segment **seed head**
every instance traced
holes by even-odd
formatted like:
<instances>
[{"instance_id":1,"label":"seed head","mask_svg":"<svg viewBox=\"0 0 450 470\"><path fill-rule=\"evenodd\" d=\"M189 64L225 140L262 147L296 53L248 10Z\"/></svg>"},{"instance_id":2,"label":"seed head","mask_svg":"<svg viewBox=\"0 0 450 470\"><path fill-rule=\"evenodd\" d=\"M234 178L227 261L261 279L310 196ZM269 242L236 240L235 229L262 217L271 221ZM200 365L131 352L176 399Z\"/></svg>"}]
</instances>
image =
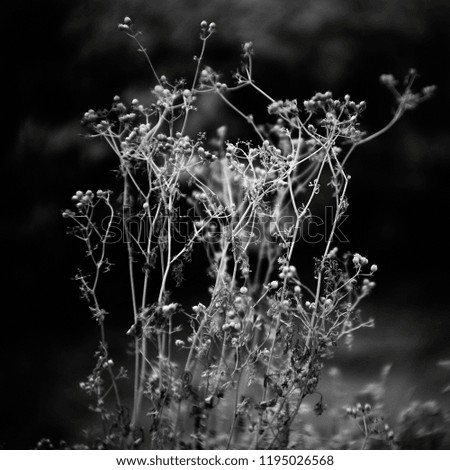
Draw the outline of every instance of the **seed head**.
<instances>
[{"instance_id":1,"label":"seed head","mask_svg":"<svg viewBox=\"0 0 450 470\"><path fill-rule=\"evenodd\" d=\"M231 319L235 318L236 314L237 313L233 310L228 310L227 312L227 316L230 320Z\"/></svg>"},{"instance_id":2,"label":"seed head","mask_svg":"<svg viewBox=\"0 0 450 470\"><path fill-rule=\"evenodd\" d=\"M397 83L397 81L392 74L382 74L380 77L380 82L384 85L390 87L392 87L396 85Z\"/></svg>"},{"instance_id":3,"label":"seed head","mask_svg":"<svg viewBox=\"0 0 450 470\"><path fill-rule=\"evenodd\" d=\"M243 50L245 54L252 54L253 52L253 43L251 42L245 42L243 46Z\"/></svg>"}]
</instances>

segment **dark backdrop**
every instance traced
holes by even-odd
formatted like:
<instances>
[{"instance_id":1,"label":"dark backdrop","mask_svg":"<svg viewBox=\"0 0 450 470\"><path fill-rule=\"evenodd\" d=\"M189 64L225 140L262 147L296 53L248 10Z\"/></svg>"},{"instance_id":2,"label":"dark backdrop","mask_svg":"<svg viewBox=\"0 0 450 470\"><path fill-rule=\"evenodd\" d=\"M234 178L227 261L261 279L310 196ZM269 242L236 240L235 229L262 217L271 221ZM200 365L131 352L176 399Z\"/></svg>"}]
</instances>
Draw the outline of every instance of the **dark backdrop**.
<instances>
[{"instance_id":1,"label":"dark backdrop","mask_svg":"<svg viewBox=\"0 0 450 470\"><path fill-rule=\"evenodd\" d=\"M392 363L398 397L410 390L419 397L437 397L446 379L436 367L436 361L449 356L448 248L447 237L449 158L449 92L450 4L445 0L301 0L211 0L205 1L95 0L10 1L2 7L3 58L3 145L1 164L3 202L1 232L3 251L0 429L0 442L6 448L32 448L41 436L74 440L91 418L77 384L88 373L96 343L95 326L70 279L75 273L82 247L66 235L61 214L75 190L112 186L114 158L105 146L81 138L80 116L89 108L107 107L116 93L127 99L148 95L152 80L142 56L116 26L128 14L143 32L142 39L161 72L174 78L192 70L192 56L198 52L198 24L204 19L217 22L218 31L209 44L206 60L227 75L239 62L240 44L251 39L255 47L255 78L273 97L305 99L317 91L331 90L338 95L349 93L358 101L364 99L368 102L365 124L367 131L375 131L389 119L393 104L387 91L379 85L378 75L389 72L401 77L413 66L423 75L418 85L438 84L437 96L407 116L386 135L361 149L350 163L349 171L352 175L350 217L344 226L355 250L367 255L380 266L376 289L364 308L377 319L378 328L363 335L355 354L342 359L355 374L349 381L369 379L384 363ZM229 113L213 103L198 123L211 133ZM118 277L110 285L111 292L117 292L123 280ZM119 329L129 322L115 318L111 324ZM242 105L250 108L257 102L250 96ZM233 120L230 132L238 131L242 123Z\"/></svg>"}]
</instances>

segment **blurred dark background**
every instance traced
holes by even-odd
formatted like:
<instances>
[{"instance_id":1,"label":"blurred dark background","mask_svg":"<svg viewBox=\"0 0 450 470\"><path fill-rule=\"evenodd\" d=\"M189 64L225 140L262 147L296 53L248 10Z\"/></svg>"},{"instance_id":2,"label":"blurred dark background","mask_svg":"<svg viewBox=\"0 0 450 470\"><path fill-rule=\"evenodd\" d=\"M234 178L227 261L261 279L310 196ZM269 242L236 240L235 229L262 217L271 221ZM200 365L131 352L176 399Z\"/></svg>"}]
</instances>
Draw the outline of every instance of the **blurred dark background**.
<instances>
[{"instance_id":1,"label":"blurred dark background","mask_svg":"<svg viewBox=\"0 0 450 470\"><path fill-rule=\"evenodd\" d=\"M383 126L392 115L393 99L377 80L381 73L392 73L401 79L412 66L422 74L417 86L438 85L436 97L405 116L391 132L360 149L351 161L350 217L344 227L352 247L378 264L377 288L364 306L364 313L375 316L378 327L357 337L354 352L335 359L355 387L373 379L384 364L391 363L391 404L401 406L404 395L448 403L440 391L450 379L436 365L436 361L450 357L449 331L450 327L448 241L447 233L449 172L450 3L446 0L301 0L226 0L153 2L149 0L50 0L8 2L2 8L3 58L3 146L1 165L4 204L1 231L3 254L3 292L1 358L0 441L4 448L31 448L42 436L74 442L92 417L77 383L89 373L97 340L94 323L72 280L83 252L76 240L67 236L61 210L70 206L70 196L77 190L114 187L115 158L104 144L84 139L80 119L86 109L108 107L115 94L130 100L136 96L145 102L153 83L143 58L131 42L116 26L128 14L135 22L160 74L173 78L192 72L192 56L199 52L199 22L204 19L217 22L217 34L210 40L205 61L229 76L239 63L241 43L252 40L255 48L255 79L273 97L306 99L317 91L332 90L338 97L348 93L357 101L366 99L365 130L372 132ZM234 117L213 100L196 120L212 137L215 128ZM127 286L118 278L105 288L117 293L118 306L126 310ZM250 110L258 101L251 93L241 104ZM116 318L110 324L121 331L130 321ZM237 133L242 123L234 119L229 128ZM263 108L260 104L255 117L264 123Z\"/></svg>"}]
</instances>

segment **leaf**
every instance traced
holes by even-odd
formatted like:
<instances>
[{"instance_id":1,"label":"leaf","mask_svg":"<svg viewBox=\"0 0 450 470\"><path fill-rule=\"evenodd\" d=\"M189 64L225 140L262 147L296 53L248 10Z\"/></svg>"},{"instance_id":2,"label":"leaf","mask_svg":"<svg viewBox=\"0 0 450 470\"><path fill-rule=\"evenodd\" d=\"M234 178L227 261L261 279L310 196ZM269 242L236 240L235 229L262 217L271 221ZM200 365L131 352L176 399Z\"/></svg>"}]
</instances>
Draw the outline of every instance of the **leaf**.
<instances>
[{"instance_id":1,"label":"leaf","mask_svg":"<svg viewBox=\"0 0 450 470\"><path fill-rule=\"evenodd\" d=\"M277 397L272 398L272 399L260 402L259 404L255 404L255 409L260 410L264 410L270 407L272 407L276 405L278 398L279 397Z\"/></svg>"}]
</instances>

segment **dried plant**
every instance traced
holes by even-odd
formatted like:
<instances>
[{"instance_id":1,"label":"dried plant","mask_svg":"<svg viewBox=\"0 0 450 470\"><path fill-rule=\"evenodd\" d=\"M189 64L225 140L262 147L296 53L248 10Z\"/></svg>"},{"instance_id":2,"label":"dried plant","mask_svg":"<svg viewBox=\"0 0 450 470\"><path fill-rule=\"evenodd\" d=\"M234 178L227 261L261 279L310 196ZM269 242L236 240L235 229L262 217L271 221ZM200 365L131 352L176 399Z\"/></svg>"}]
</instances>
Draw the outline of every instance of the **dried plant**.
<instances>
[{"instance_id":1,"label":"dried plant","mask_svg":"<svg viewBox=\"0 0 450 470\"><path fill-rule=\"evenodd\" d=\"M319 93L299 104L295 99L277 100L259 88L252 74L252 43L243 44L242 61L233 85L226 85L215 71L203 64L206 44L217 28L214 23L201 22L201 49L191 83L183 79L174 81L158 74L129 17L118 28L139 45L154 75L153 98L145 105L134 99L128 106L116 96L109 110L89 110L82 119L92 138L102 138L117 157L117 176L121 186L118 198L109 190L77 191L73 197L74 209L62 213L71 223L71 233L83 242L92 267L79 271L76 279L101 332L94 370L80 386L92 397L92 409L101 416L102 429L95 444L98 448L136 448L181 449L236 448L273 449L288 448L306 396L318 397L314 410L319 415L327 409L318 387L324 363L340 340L350 345L357 329L374 325L372 319L361 319L358 304L372 291L377 266L358 253L338 253L340 226L348 206L347 195L350 177L345 168L350 156L361 146L388 130L403 114L433 93L433 86L416 93L411 89L417 73L410 71L401 90L391 74L380 77L396 98L396 112L386 127L369 136L359 128L365 102L355 103L348 95L338 100L331 92ZM106 329L106 313L97 286L108 281L105 275L112 267L128 270L129 286L123 288L124 295L130 294L129 334L133 342L134 370L128 373L112 359ZM203 132L192 138L185 131L204 94L216 94L251 127L257 141L228 142L226 126L219 128L214 139L207 140ZM209 302L183 306L177 296L186 263L202 249L208 259ZM272 123L262 126L232 103L232 91L243 88L255 89L266 102ZM313 263L294 265L295 253L303 243L313 242L322 247L322 254L314 260L313 273L306 272ZM121 241L127 254L127 266L109 258L110 246ZM325 234L309 233L325 210L332 218ZM367 411L351 411L368 437ZM133 387L131 404L123 400L124 388Z\"/></svg>"}]
</instances>

